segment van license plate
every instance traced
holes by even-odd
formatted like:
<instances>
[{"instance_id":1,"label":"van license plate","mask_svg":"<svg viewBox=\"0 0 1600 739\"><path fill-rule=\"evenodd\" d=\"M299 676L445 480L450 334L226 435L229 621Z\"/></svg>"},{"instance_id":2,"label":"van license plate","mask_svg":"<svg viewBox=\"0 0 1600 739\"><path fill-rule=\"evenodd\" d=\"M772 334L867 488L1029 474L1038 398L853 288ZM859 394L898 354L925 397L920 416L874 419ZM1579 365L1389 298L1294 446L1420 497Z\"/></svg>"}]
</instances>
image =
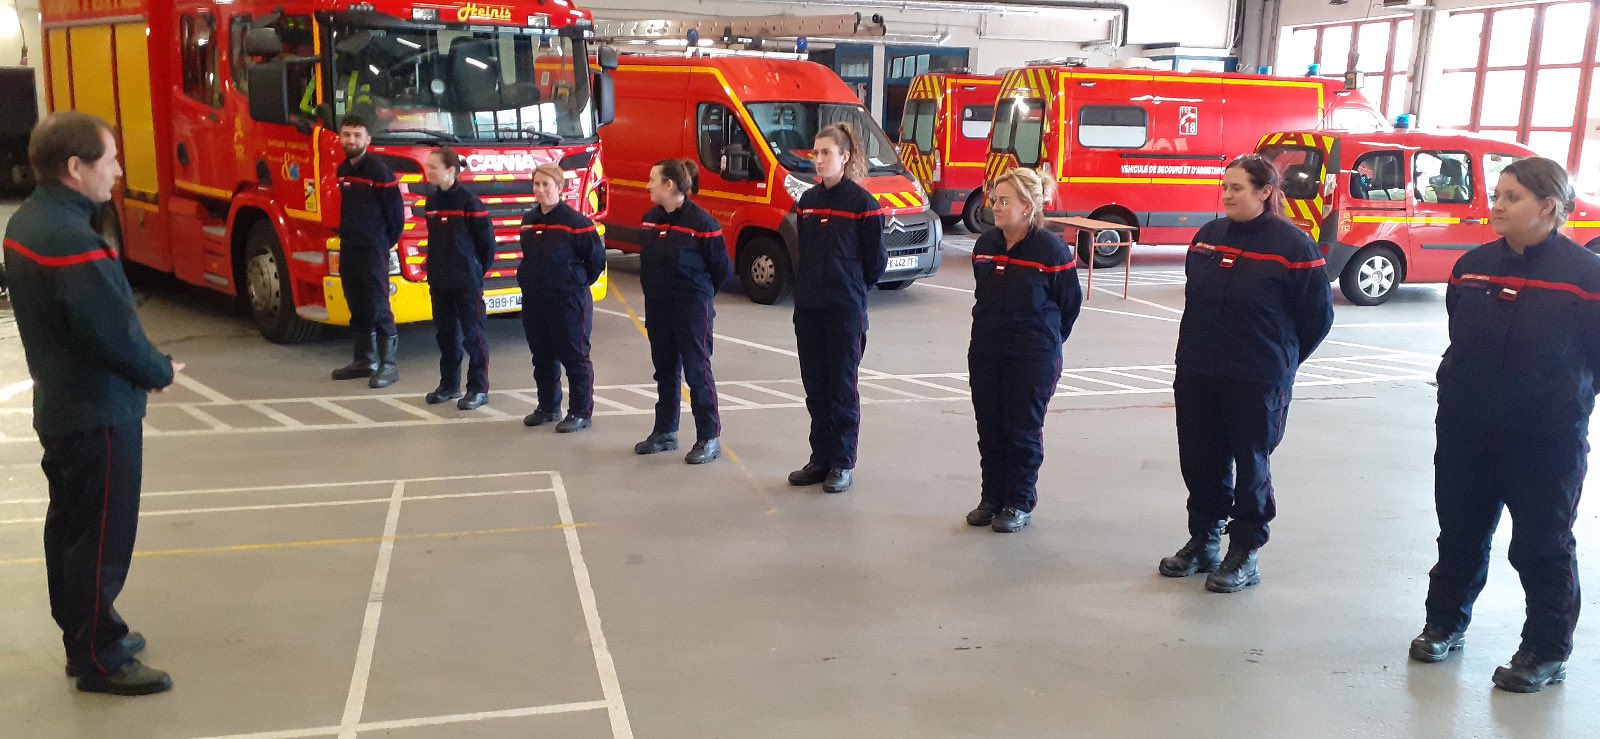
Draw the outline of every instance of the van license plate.
<instances>
[{"instance_id":1,"label":"van license plate","mask_svg":"<svg viewBox=\"0 0 1600 739\"><path fill-rule=\"evenodd\" d=\"M517 311L521 309L523 296L519 293L491 296L485 298L486 313L493 314Z\"/></svg>"},{"instance_id":2,"label":"van license plate","mask_svg":"<svg viewBox=\"0 0 1600 739\"><path fill-rule=\"evenodd\" d=\"M887 266L887 271L892 271L909 269L913 269L917 267L918 259L916 256L905 256L903 257L895 257L889 258Z\"/></svg>"}]
</instances>

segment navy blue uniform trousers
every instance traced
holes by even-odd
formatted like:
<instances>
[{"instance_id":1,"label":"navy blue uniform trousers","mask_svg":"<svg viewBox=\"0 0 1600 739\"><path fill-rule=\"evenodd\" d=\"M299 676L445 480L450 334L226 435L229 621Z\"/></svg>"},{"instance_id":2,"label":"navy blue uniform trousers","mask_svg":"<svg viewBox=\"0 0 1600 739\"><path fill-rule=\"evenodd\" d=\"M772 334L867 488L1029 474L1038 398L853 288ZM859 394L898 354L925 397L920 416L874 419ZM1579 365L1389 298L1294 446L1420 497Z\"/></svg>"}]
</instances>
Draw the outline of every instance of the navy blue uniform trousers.
<instances>
[{"instance_id":1,"label":"navy blue uniform trousers","mask_svg":"<svg viewBox=\"0 0 1600 739\"><path fill-rule=\"evenodd\" d=\"M691 411L695 420L698 440L702 441L720 437L720 420L716 390L711 365L714 307L710 301L654 301L646 300L647 331L658 390L654 433L675 433L679 428L680 389L680 368L683 382L689 386Z\"/></svg>"},{"instance_id":2,"label":"navy blue uniform trousers","mask_svg":"<svg viewBox=\"0 0 1600 739\"><path fill-rule=\"evenodd\" d=\"M356 252L352 249L342 261L340 267L344 294L350 310L350 328L356 335L376 332L383 336L394 336L397 332L390 301L387 250L382 253L350 258Z\"/></svg>"},{"instance_id":3,"label":"navy blue uniform trousers","mask_svg":"<svg viewBox=\"0 0 1600 739\"><path fill-rule=\"evenodd\" d=\"M1180 469L1189 492L1187 507L1191 536L1208 534L1218 522L1227 521L1231 548L1258 549L1269 540L1269 524L1276 514L1269 457L1283 438L1293 386L1237 380L1203 374L1179 372L1174 383Z\"/></svg>"},{"instance_id":4,"label":"navy blue uniform trousers","mask_svg":"<svg viewBox=\"0 0 1600 739\"><path fill-rule=\"evenodd\" d=\"M983 502L1032 512L1037 502L1036 487L1039 470L1044 458L1043 431L1048 405L1056 390L1061 371L1061 358L1026 359L984 355L969 355L969 380L976 419L982 481L981 494Z\"/></svg>"},{"instance_id":5,"label":"navy blue uniform trousers","mask_svg":"<svg viewBox=\"0 0 1600 739\"><path fill-rule=\"evenodd\" d=\"M142 422L136 422L61 435L40 436L44 452L41 465L48 481L49 501L44 528L45 559L52 616L61 629L68 662L81 674L112 674L133 658L117 645L130 630L113 606L127 578L135 541L142 471Z\"/></svg>"},{"instance_id":6,"label":"navy blue uniform trousers","mask_svg":"<svg viewBox=\"0 0 1600 739\"><path fill-rule=\"evenodd\" d=\"M794 320L802 381L811 422L809 438L812 464L839 469L853 469L856 463L860 418L858 373L865 347L868 322L865 308L842 306L825 309L795 309Z\"/></svg>"},{"instance_id":7,"label":"navy blue uniform trousers","mask_svg":"<svg viewBox=\"0 0 1600 739\"><path fill-rule=\"evenodd\" d=\"M570 394L569 414L585 418L593 417L593 369L590 357L593 305L590 292L586 289L573 295L550 298L536 298L523 305L521 320L531 355L539 409L554 412L559 410L562 397L559 375L565 366Z\"/></svg>"},{"instance_id":8,"label":"navy blue uniform trousers","mask_svg":"<svg viewBox=\"0 0 1600 739\"><path fill-rule=\"evenodd\" d=\"M1542 659L1566 660L1570 654L1581 601L1572 530L1590 449L1583 434L1526 434L1514 432L1492 432L1451 420L1441 412L1436 425L1437 443L1435 463L1439 561L1430 572L1430 585L1426 603L1428 624L1453 632L1466 630L1474 602L1487 580L1491 538L1504 508L1509 510L1514 527L1508 555L1521 580L1526 597L1526 613L1521 646Z\"/></svg>"},{"instance_id":9,"label":"navy blue uniform trousers","mask_svg":"<svg viewBox=\"0 0 1600 739\"><path fill-rule=\"evenodd\" d=\"M446 288L432 287L431 300L437 341L440 352L440 388L459 389L461 385L461 365L463 350L469 359L466 393L488 392L488 350L483 331L485 316L485 305L481 291L473 288Z\"/></svg>"}]
</instances>

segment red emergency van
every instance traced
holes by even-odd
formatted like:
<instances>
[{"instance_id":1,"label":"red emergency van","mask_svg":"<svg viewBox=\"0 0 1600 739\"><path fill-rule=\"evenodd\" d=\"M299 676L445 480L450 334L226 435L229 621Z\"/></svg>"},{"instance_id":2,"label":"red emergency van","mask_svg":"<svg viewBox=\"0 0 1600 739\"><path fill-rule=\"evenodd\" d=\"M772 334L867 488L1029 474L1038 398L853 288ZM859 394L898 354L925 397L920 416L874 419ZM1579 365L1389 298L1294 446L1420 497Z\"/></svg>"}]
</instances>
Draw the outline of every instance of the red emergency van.
<instances>
[{"instance_id":1,"label":"red emergency van","mask_svg":"<svg viewBox=\"0 0 1600 739\"><path fill-rule=\"evenodd\" d=\"M977 232L982 226L977 219L982 205L983 177L993 123L995 103L1002 80L1001 76L952 73L931 73L917 76L911 83L905 104L901 128L900 159L928 193L933 211L941 217L946 228L963 222L969 232Z\"/></svg>"},{"instance_id":2,"label":"red emergency van","mask_svg":"<svg viewBox=\"0 0 1600 739\"><path fill-rule=\"evenodd\" d=\"M1376 305L1387 301L1401 283L1446 283L1458 258L1470 249L1498 238L1489 222L1494 187L1503 168L1519 159L1538 155L1525 146L1465 133L1394 132L1359 134L1318 131L1274 132L1262 138L1256 150L1273 161L1284 175L1284 191L1291 219L1318 241L1346 299L1358 305ZM1600 204L1579 198L1563 232L1593 250L1600 249Z\"/></svg>"},{"instance_id":3,"label":"red emergency van","mask_svg":"<svg viewBox=\"0 0 1600 739\"><path fill-rule=\"evenodd\" d=\"M1224 167L1233 157L1252 152L1263 133L1292 129L1387 130L1389 125L1358 92L1344 89L1341 82L1329 79L1061 66L1037 66L1011 70L1002 82L985 177L986 184L1017 165L1033 168L1056 186L1048 215L1081 216L1135 226L1134 241L1151 244L1187 244L1201 225L1222 215L1218 192ZM1120 264L1126 257L1125 247L1095 246L1096 267ZM1114 230L1096 235L1096 242L1120 241Z\"/></svg>"},{"instance_id":4,"label":"red emergency van","mask_svg":"<svg viewBox=\"0 0 1600 739\"><path fill-rule=\"evenodd\" d=\"M870 174L863 184L885 209L884 227L889 263L878 289L901 289L939 269L942 229L918 183L905 171L888 139L852 91L832 71L816 63L791 59L739 56L624 56L614 74L616 89L616 121L601 131L611 189L607 237L610 245L628 252L639 249L641 219L652 205L645 188L652 165L665 158L696 160L702 168L697 202L722 223L731 257L751 301L775 304L791 293L798 248L794 203L817 180L809 154L817 131L833 122L850 122L861 135Z\"/></svg>"}]
</instances>

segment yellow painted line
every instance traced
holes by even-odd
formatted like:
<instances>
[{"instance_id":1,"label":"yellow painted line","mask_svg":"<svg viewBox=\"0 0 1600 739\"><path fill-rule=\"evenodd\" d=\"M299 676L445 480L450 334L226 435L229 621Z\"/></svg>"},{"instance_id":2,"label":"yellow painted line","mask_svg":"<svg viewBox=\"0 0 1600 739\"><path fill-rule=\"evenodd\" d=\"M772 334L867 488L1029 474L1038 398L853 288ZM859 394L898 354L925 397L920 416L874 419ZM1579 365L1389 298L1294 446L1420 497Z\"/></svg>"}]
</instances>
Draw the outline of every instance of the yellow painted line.
<instances>
[{"instance_id":1,"label":"yellow painted line","mask_svg":"<svg viewBox=\"0 0 1600 739\"><path fill-rule=\"evenodd\" d=\"M1402 223L1412 225L1445 225L1462 223L1460 218L1429 217L1394 217L1372 216L1353 216L1351 220L1357 223Z\"/></svg>"},{"instance_id":2,"label":"yellow painted line","mask_svg":"<svg viewBox=\"0 0 1600 739\"><path fill-rule=\"evenodd\" d=\"M1222 179L1200 179L1178 178L1151 178L1151 184L1182 185L1204 185L1221 186Z\"/></svg>"},{"instance_id":3,"label":"yellow painted line","mask_svg":"<svg viewBox=\"0 0 1600 739\"><path fill-rule=\"evenodd\" d=\"M881 201L887 201L896 208L903 208L907 207L906 203L897 196L891 193L881 193L876 196Z\"/></svg>"},{"instance_id":4,"label":"yellow painted line","mask_svg":"<svg viewBox=\"0 0 1600 739\"><path fill-rule=\"evenodd\" d=\"M955 168L984 168L986 163L971 162L952 162L944 166Z\"/></svg>"},{"instance_id":5,"label":"yellow painted line","mask_svg":"<svg viewBox=\"0 0 1600 739\"><path fill-rule=\"evenodd\" d=\"M609 183L615 186L638 188L642 189L647 187L648 183L643 181L636 181L618 178L610 178Z\"/></svg>"},{"instance_id":6,"label":"yellow painted line","mask_svg":"<svg viewBox=\"0 0 1600 739\"><path fill-rule=\"evenodd\" d=\"M1600 221L1567 221L1565 225L1569 227L1578 228L1600 228Z\"/></svg>"},{"instance_id":7,"label":"yellow painted line","mask_svg":"<svg viewBox=\"0 0 1600 739\"><path fill-rule=\"evenodd\" d=\"M371 536L334 539L308 540L209 547L135 551L132 555L136 558L150 558L273 551L281 551L311 548L321 548L359 544L379 543L385 539L381 536ZM593 523L575 523L569 526L564 524L541 527L520 527L444 532L394 536L393 541L426 540L526 533L590 527ZM0 561L0 566L13 565L41 565L45 563L44 558L20 558Z\"/></svg>"},{"instance_id":8,"label":"yellow painted line","mask_svg":"<svg viewBox=\"0 0 1600 739\"><path fill-rule=\"evenodd\" d=\"M154 213L159 213L159 207L156 205L136 200L124 198L124 205Z\"/></svg>"},{"instance_id":9,"label":"yellow painted line","mask_svg":"<svg viewBox=\"0 0 1600 739\"><path fill-rule=\"evenodd\" d=\"M177 188L189 191L198 194L221 198L232 198L234 194L230 191L206 186L184 180L175 180L174 184Z\"/></svg>"}]
</instances>

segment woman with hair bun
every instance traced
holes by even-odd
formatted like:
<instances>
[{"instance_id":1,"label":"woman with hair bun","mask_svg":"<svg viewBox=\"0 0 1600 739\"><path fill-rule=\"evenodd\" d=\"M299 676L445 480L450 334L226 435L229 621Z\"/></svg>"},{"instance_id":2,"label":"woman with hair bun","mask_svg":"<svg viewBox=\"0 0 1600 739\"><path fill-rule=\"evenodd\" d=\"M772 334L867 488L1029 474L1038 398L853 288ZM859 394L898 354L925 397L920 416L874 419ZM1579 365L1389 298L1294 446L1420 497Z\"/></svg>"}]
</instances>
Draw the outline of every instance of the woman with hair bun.
<instances>
[{"instance_id":1,"label":"woman with hair bun","mask_svg":"<svg viewBox=\"0 0 1600 739\"><path fill-rule=\"evenodd\" d=\"M495 246L492 223L485 205L472 191L459 182L464 157L450 147L439 147L425 156L424 173L433 190L426 199L425 210L428 244L425 260L438 346L441 352L440 384L424 398L431 405L458 398L458 410L473 410L488 403L488 347L483 334L485 307L483 296L484 273L494 260ZM464 348L468 359L466 394L462 396L460 366Z\"/></svg>"},{"instance_id":2,"label":"woman with hair bun","mask_svg":"<svg viewBox=\"0 0 1600 739\"><path fill-rule=\"evenodd\" d=\"M1320 249L1309 236L1284 218L1280 174L1267 159L1253 153L1234 160L1224 171L1221 199L1226 215L1202 226L1192 243L1186 264L1185 308L1179 328L1174 387L1180 470L1188 490L1188 543L1159 563L1159 573L1172 578L1210 572L1205 587L1214 592L1233 593L1260 582L1256 553L1268 540L1268 524L1276 514L1269 457L1283 437L1295 374L1331 329L1333 318L1329 281ZM1219 556L1224 529L1230 537L1226 557Z\"/></svg>"},{"instance_id":3,"label":"woman with hair bun","mask_svg":"<svg viewBox=\"0 0 1600 739\"><path fill-rule=\"evenodd\" d=\"M1431 570L1424 631L1409 646L1412 660L1439 663L1461 647L1474 602L1486 582L1493 533L1503 508L1509 510L1514 527L1508 555L1526 594L1526 612L1519 650L1492 678L1502 690L1527 693L1564 680L1581 603L1573 531L1589 451L1588 428L1600 377L1600 260L1560 233L1573 204L1574 193L1565 168L1550 159L1530 158L1514 162L1499 175L1490 221L1499 239L1471 250L1456 262L1446 295L1450 342L1439 367L1435 465L1438 560Z\"/></svg>"},{"instance_id":4,"label":"woman with hair bun","mask_svg":"<svg viewBox=\"0 0 1600 739\"><path fill-rule=\"evenodd\" d=\"M1043 458L1043 430L1047 409L1061 375L1063 346L1080 312L1083 295L1075 270L1076 258L1057 236L1041 227L1045 197L1043 180L1031 169L1017 168L1000 177L990 188L989 204L997 227L981 235L974 247L972 260L976 284L969 355L969 379L977 425L982 485L980 504L965 517L969 526L988 526L1000 533L1016 532L1028 525L1037 499L1036 485Z\"/></svg>"},{"instance_id":5,"label":"woman with hair bun","mask_svg":"<svg viewBox=\"0 0 1600 739\"><path fill-rule=\"evenodd\" d=\"M794 320L801 373L810 420L810 457L805 465L788 476L791 486L822 485L826 493L842 493L852 486L860 421L858 371L867 338L867 294L886 269L887 256L882 237L882 210L874 197L859 183L868 173L864 149L850 124L841 122L824 127L814 138L813 161L821 183L807 190L796 204L798 254Z\"/></svg>"},{"instance_id":6,"label":"woman with hair bun","mask_svg":"<svg viewBox=\"0 0 1600 739\"><path fill-rule=\"evenodd\" d=\"M644 294L648 336L658 389L655 424L650 435L633 448L640 455L676 450L680 400L680 372L690 391L690 407L696 423L697 441L685 458L687 464L705 464L720 456L720 419L711 363L715 294L733 272L719 222L688 197L698 189L698 167L693 161L669 159L652 166L647 189L655 206L643 215L641 246L641 283Z\"/></svg>"}]
</instances>

